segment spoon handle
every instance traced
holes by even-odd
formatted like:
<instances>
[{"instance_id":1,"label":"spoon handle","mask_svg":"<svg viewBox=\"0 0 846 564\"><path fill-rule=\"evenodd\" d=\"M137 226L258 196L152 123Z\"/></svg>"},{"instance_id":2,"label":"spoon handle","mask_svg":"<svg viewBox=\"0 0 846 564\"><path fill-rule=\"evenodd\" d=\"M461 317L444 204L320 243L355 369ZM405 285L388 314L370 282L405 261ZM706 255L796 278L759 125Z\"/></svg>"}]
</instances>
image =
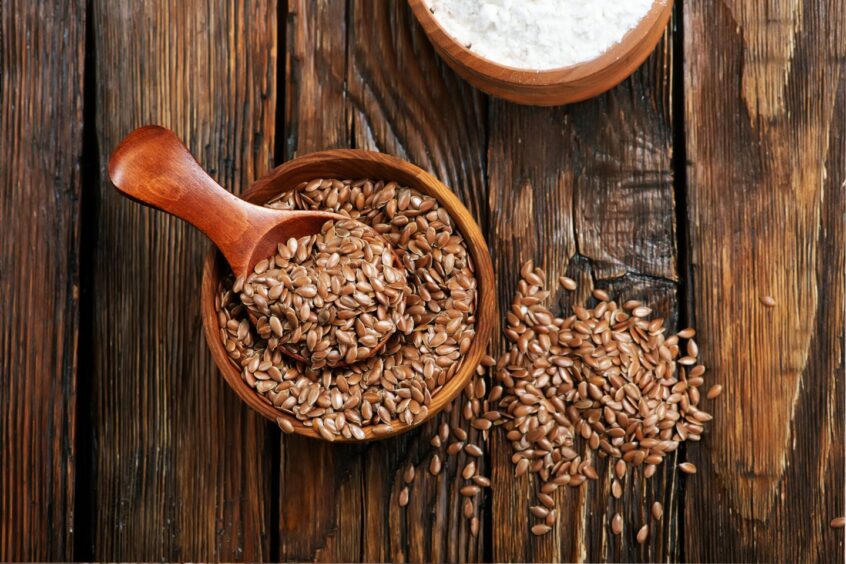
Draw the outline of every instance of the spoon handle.
<instances>
[{"instance_id":1,"label":"spoon handle","mask_svg":"<svg viewBox=\"0 0 846 564\"><path fill-rule=\"evenodd\" d=\"M113 184L126 197L181 218L201 230L216 244L233 267L247 264L253 246L249 238L266 215L263 208L249 204L222 188L205 172L174 132L159 126L146 126L131 132L117 147L110 158L108 170Z\"/></svg>"}]
</instances>

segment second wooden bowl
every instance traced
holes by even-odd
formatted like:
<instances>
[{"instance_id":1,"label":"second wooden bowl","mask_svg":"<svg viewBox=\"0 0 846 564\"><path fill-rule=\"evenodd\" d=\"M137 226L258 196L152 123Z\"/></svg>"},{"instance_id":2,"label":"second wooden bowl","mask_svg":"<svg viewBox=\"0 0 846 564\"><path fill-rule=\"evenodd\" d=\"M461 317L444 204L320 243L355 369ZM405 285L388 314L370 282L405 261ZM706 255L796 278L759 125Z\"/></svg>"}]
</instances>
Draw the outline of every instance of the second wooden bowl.
<instances>
[{"instance_id":1,"label":"second wooden bowl","mask_svg":"<svg viewBox=\"0 0 846 564\"><path fill-rule=\"evenodd\" d=\"M434 176L411 164L395 157L379 153L356 150L335 150L314 153L297 158L276 168L249 188L242 197L249 202L263 204L303 182L317 178L393 180L435 198L447 210L465 239L474 263L477 283L476 335L456 374L432 399L427 419L433 417L456 397L471 377L486 351L495 318L495 284L492 265L487 245L478 226L469 212L452 192ZM224 378L244 402L273 422L279 417L288 418L293 424L297 434L314 438L321 438L312 428L303 426L294 418L272 407L242 379L240 368L231 361L220 338L215 303L215 296L222 278L228 273L228 268L218 250L212 246L205 259L202 283L201 307L206 339L214 359ZM392 433L374 435L371 427L363 427L367 440L387 438L409 430L412 426L396 421ZM355 442L339 437L336 442Z\"/></svg>"},{"instance_id":2,"label":"second wooden bowl","mask_svg":"<svg viewBox=\"0 0 846 564\"><path fill-rule=\"evenodd\" d=\"M600 56L590 61L556 69L537 71L510 67L493 62L469 50L447 33L427 7L424 0L409 0L412 11L438 52L455 72L479 89L496 96L525 105L549 106L566 104L584 100L605 92L621 82L639 67L654 49L661 37L672 13L673 0L655 0L648 14L616 44Z\"/></svg>"}]
</instances>

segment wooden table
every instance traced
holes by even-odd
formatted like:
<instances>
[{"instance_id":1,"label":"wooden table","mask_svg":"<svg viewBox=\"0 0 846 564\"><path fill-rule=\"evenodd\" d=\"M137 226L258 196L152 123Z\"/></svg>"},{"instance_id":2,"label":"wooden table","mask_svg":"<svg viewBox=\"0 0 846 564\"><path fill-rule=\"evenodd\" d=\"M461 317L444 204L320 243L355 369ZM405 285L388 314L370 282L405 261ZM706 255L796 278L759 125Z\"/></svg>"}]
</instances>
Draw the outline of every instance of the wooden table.
<instances>
[{"instance_id":1,"label":"wooden table","mask_svg":"<svg viewBox=\"0 0 846 564\"><path fill-rule=\"evenodd\" d=\"M567 107L530 109L485 96L455 76L436 55L403 1L274 1L0 0L0 338L0 560L528 560L842 561L845 530L829 528L830 519L844 514L844 222L846 195L846 4L843 0L683 0L657 51L629 80L600 98ZM610 468L600 463L600 480L588 487L556 493L562 516L553 533L537 539L528 531L527 506L537 485L525 476L515 480L505 437L495 432L484 464L494 486L482 503L482 533L474 539L460 510L456 459L441 476L416 479L407 511L397 509L401 467L426 457L431 427L373 445L341 447L287 437L245 407L219 376L204 343L196 294L207 240L183 223L124 200L110 186L104 167L119 138L148 122L176 129L219 182L237 192L278 162L322 148L355 147L391 152L430 170L450 185L480 221L495 259L501 311L511 302L521 261L532 257L553 282L563 273L622 297L646 299L675 327L696 325L709 381L725 387L706 436L666 461L651 481L635 476L625 483L625 521L641 520L646 500L663 499L666 515L644 546L636 544L634 526L619 537L610 536ZM696 463L700 473L685 478L673 469L682 459ZM769 310L758 301L771 294L778 304Z\"/></svg>"}]
</instances>

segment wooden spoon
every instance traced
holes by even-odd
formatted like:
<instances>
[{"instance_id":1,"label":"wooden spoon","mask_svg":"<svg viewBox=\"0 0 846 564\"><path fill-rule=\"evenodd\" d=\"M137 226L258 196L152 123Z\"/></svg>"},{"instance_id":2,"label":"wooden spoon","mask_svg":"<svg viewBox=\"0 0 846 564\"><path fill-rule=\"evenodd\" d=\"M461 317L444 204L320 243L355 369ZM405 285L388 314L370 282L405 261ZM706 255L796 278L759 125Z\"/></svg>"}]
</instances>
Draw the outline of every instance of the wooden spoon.
<instances>
[{"instance_id":1,"label":"wooden spoon","mask_svg":"<svg viewBox=\"0 0 846 564\"><path fill-rule=\"evenodd\" d=\"M278 243L318 233L327 220L350 220L346 217L332 212L306 210L275 210L246 202L218 185L203 169L174 132L159 126L147 126L135 130L122 140L111 156L108 167L110 178L117 190L130 199L171 214L190 223L211 239L226 259L236 277L247 276L258 262L274 254ZM284 346L280 350L297 361L306 362L304 357ZM380 350L389 338L389 333L370 352L370 356ZM248 310L249 318L255 326L257 320L253 312Z\"/></svg>"}]
</instances>

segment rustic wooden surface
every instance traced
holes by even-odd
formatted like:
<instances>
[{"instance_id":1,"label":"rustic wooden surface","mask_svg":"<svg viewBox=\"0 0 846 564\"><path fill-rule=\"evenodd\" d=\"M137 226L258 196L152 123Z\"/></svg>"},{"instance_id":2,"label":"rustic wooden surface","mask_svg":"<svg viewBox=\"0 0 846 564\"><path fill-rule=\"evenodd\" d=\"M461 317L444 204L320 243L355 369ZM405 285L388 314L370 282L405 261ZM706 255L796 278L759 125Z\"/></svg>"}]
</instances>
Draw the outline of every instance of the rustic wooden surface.
<instances>
[{"instance_id":1,"label":"rustic wooden surface","mask_svg":"<svg viewBox=\"0 0 846 564\"><path fill-rule=\"evenodd\" d=\"M83 9L83 2L0 2L0 192L0 404L0 561L35 559L69 560L74 556L73 538L77 447L76 421L79 398L77 392L77 341L79 325L80 213L85 25L74 20Z\"/></svg>"},{"instance_id":2,"label":"rustic wooden surface","mask_svg":"<svg viewBox=\"0 0 846 564\"><path fill-rule=\"evenodd\" d=\"M844 239L846 235L846 4L845 0L677 1L673 24L645 65L623 84L599 98L568 107L539 109L513 105L477 92L442 64L403 1L242 0L230 2L50 0L41 3L0 0L0 285L0 560L74 560L571 561L839 561L844 553L844 532L828 525L844 511ZM518 262L530 258L545 268L551 285L562 272L581 280L580 300L592 286L647 300L674 326L695 325L710 380L725 386L707 434L665 461L653 479L629 478L622 504L610 497L609 465L599 462L600 480L583 489L557 492L561 521L542 539L530 535L526 513L537 485L529 478L514 479L508 444L495 432L485 462L494 489L480 501L481 533L473 538L457 497L461 460L451 459L437 479L425 473L434 423L396 439L365 446L335 446L286 436L247 409L227 387L208 356L195 300L206 239L177 220L122 199L109 184L104 167L117 141L146 122L173 127L221 185L238 192L276 163L320 148L355 147L382 150L416 162L449 184L478 219L489 240L499 280L499 308L507 308L516 284ZM633 538L649 501L663 500L666 516L642 546ZM401 473L409 462L422 463L407 509L397 508ZM609 517L619 509L627 520L622 537L610 535ZM700 473L682 478L672 467L683 459L697 463ZM768 310L757 299L772 294L778 305Z\"/></svg>"}]
</instances>

